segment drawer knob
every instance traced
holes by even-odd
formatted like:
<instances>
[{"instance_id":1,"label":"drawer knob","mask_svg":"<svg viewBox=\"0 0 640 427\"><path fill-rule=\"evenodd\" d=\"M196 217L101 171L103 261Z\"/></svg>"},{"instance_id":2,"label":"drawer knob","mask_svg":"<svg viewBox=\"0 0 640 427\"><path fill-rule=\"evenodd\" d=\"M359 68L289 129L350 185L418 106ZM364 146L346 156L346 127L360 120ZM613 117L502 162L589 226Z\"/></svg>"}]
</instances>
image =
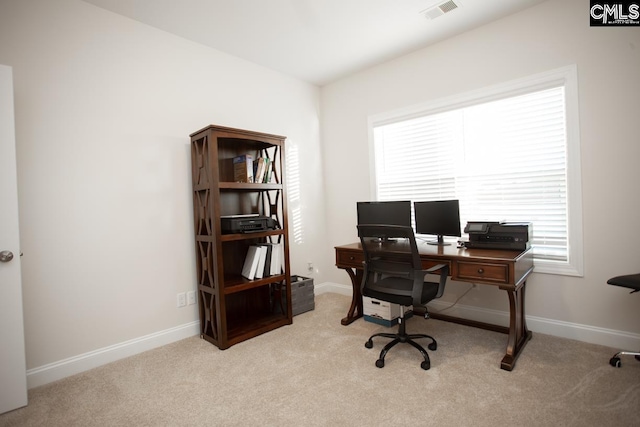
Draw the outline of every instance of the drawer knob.
<instances>
[{"instance_id":1,"label":"drawer knob","mask_svg":"<svg viewBox=\"0 0 640 427\"><path fill-rule=\"evenodd\" d=\"M356 258L353 256L348 257L351 259L349 260L353 260Z\"/></svg>"},{"instance_id":2,"label":"drawer knob","mask_svg":"<svg viewBox=\"0 0 640 427\"><path fill-rule=\"evenodd\" d=\"M477 272L480 274L483 274L484 273L484 269L482 268L478 268Z\"/></svg>"}]
</instances>

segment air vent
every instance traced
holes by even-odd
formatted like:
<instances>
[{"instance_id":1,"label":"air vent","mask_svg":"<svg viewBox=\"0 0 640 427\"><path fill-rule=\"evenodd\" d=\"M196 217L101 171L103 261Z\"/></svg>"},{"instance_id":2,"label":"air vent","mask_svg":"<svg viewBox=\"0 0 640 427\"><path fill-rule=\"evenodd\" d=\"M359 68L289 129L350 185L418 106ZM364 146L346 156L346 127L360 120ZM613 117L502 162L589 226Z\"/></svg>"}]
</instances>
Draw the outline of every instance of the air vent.
<instances>
[{"instance_id":1,"label":"air vent","mask_svg":"<svg viewBox=\"0 0 640 427\"><path fill-rule=\"evenodd\" d=\"M422 12L426 18L431 20L443 15L453 10L458 8L458 4L452 0L441 3L427 9Z\"/></svg>"}]
</instances>

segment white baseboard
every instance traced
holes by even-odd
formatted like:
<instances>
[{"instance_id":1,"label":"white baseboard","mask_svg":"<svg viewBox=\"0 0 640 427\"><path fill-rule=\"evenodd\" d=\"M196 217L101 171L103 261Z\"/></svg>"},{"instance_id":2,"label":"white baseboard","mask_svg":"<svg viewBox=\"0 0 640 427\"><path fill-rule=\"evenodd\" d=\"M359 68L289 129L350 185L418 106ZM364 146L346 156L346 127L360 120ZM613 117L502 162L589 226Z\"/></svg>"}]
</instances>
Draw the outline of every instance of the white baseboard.
<instances>
[{"instance_id":1,"label":"white baseboard","mask_svg":"<svg viewBox=\"0 0 640 427\"><path fill-rule=\"evenodd\" d=\"M534 332L611 347L615 349L634 351L640 350L640 334L621 331L539 317L527 315L526 319L528 329ZM471 320L504 326L509 326L509 316L507 312L458 304L442 313ZM315 286L316 294L321 294L327 292L332 292L350 296L352 292L351 286L327 282ZM449 307L450 303L435 300L429 304L433 312Z\"/></svg>"},{"instance_id":2,"label":"white baseboard","mask_svg":"<svg viewBox=\"0 0 640 427\"><path fill-rule=\"evenodd\" d=\"M42 385L104 365L155 348L199 334L199 321L194 321L186 324L107 347L72 357L36 368L27 370L27 385L29 389Z\"/></svg>"},{"instance_id":3,"label":"white baseboard","mask_svg":"<svg viewBox=\"0 0 640 427\"><path fill-rule=\"evenodd\" d=\"M82 354L35 368L27 370L27 385L29 389L46 384L128 357L199 334L199 321L189 323L162 331ZM315 294L321 294L327 292L332 292L350 296L352 291L351 286L327 282L314 287Z\"/></svg>"},{"instance_id":4,"label":"white baseboard","mask_svg":"<svg viewBox=\"0 0 640 427\"><path fill-rule=\"evenodd\" d=\"M640 334L633 333L585 325L530 316L526 316L528 328L533 331L545 334L611 347L618 350L636 351L640 351Z\"/></svg>"},{"instance_id":5,"label":"white baseboard","mask_svg":"<svg viewBox=\"0 0 640 427\"><path fill-rule=\"evenodd\" d=\"M27 388L32 388L65 378L124 358L199 334L199 320L186 324L76 356L28 370L27 375ZM535 332L611 347L615 349L634 351L640 350L640 334L626 332L531 316L526 316L527 326L534 334L535 339ZM444 312L450 315L487 323L507 326L509 321L508 313L458 304ZM329 282L325 282L314 286L314 293L318 295L330 292L348 296L352 294L352 286ZM450 303L434 301L428 305L435 311L448 307Z\"/></svg>"},{"instance_id":6,"label":"white baseboard","mask_svg":"<svg viewBox=\"0 0 640 427\"><path fill-rule=\"evenodd\" d=\"M314 294L318 295L326 293L337 293L343 295L352 296L352 287L347 285L340 284L329 282L325 282L314 286Z\"/></svg>"}]
</instances>

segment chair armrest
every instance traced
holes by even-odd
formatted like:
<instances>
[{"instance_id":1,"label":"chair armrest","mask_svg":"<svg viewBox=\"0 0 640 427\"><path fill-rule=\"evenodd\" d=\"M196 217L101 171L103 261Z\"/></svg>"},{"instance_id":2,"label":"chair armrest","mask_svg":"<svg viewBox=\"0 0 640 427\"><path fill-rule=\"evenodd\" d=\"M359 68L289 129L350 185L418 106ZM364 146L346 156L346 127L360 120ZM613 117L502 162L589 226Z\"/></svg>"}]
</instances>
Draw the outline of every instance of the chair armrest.
<instances>
[{"instance_id":1,"label":"chair armrest","mask_svg":"<svg viewBox=\"0 0 640 427\"><path fill-rule=\"evenodd\" d=\"M449 268L448 264L438 264L426 270L423 270L425 274L435 273L435 272L439 271L439 277L440 275L438 290L435 298L439 298L443 295L446 283L449 273Z\"/></svg>"},{"instance_id":2,"label":"chair armrest","mask_svg":"<svg viewBox=\"0 0 640 427\"><path fill-rule=\"evenodd\" d=\"M424 270L425 274L434 272L443 268L446 268L446 273L448 273L448 265L446 264L438 264L426 270Z\"/></svg>"}]
</instances>

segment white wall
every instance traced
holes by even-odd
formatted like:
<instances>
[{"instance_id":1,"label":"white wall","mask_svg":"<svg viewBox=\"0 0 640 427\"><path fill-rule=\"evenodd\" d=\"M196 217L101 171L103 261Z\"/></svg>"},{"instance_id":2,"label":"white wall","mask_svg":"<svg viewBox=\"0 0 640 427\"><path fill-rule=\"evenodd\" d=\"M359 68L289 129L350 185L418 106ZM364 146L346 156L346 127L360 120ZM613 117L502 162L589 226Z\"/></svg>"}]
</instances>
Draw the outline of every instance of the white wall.
<instances>
[{"instance_id":1,"label":"white wall","mask_svg":"<svg viewBox=\"0 0 640 427\"><path fill-rule=\"evenodd\" d=\"M617 334L629 331L636 344L640 343L640 293L630 296L625 290L606 285L606 280L615 275L640 272L637 223L640 206L640 169L637 165L640 154L638 119L640 108L640 34L639 28L589 28L589 2L585 0L551 0L509 17L324 87L322 91L322 126L329 247L357 241L355 202L371 198L367 125L367 116L427 102L573 64L577 65L579 82L584 244L584 278L537 274L530 278L526 295L528 315L544 320L546 324L569 325L569 337L582 338L580 329ZM507 294L493 287L481 287L466 296L459 304L482 309L507 311ZM454 301L469 285L452 283L444 297L444 301ZM348 284L348 276L335 268L327 277L333 282ZM541 322L530 322L534 332Z\"/></svg>"},{"instance_id":2,"label":"white wall","mask_svg":"<svg viewBox=\"0 0 640 427\"><path fill-rule=\"evenodd\" d=\"M319 88L111 13L78 0L0 0L0 63L13 66L15 80L16 134L17 146L27 367L33 375L97 356L91 352L116 353L131 340L154 339L167 332L168 340L197 331L197 305L176 309L176 293L195 290L195 260L193 236L189 134L209 124L249 129L287 136L287 152L304 167L304 173L289 172L288 179L296 192L289 200L290 217L299 216L291 249L292 272L306 275L306 266L325 239L314 225L323 220L319 137Z\"/></svg>"}]
</instances>

